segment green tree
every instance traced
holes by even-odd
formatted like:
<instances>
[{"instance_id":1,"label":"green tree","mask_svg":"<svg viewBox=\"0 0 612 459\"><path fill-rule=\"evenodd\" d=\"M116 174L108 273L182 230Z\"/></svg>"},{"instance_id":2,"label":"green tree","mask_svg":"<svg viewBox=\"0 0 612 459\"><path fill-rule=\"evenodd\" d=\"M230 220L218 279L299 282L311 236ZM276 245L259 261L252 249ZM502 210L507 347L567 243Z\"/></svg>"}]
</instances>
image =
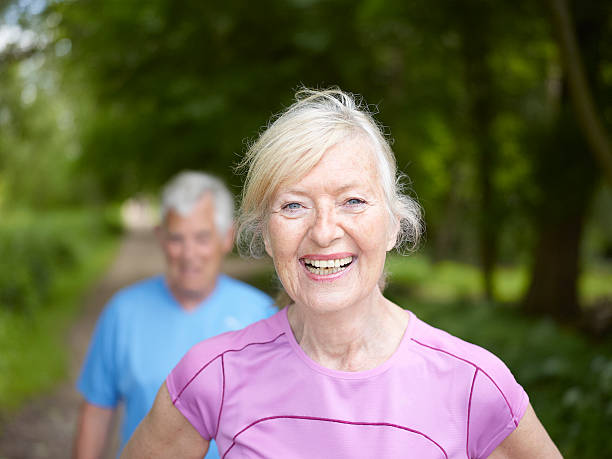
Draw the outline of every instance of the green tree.
<instances>
[{"instance_id":1,"label":"green tree","mask_svg":"<svg viewBox=\"0 0 612 459\"><path fill-rule=\"evenodd\" d=\"M106 194L123 196L144 187L156 187L171 174L182 168L205 168L223 176L236 185L239 181L231 173L230 166L244 147L243 139L252 138L270 115L289 103L292 92L299 84L314 85L339 84L356 91L361 89L366 60L352 19L355 9L353 2L321 2L318 8L309 8L309 2L286 2L266 0L244 12L244 2L233 0L211 4L193 0L181 3L180 9L170 0L154 0L145 5L134 2L108 2L96 1L56 4L52 12L62 14L61 37L72 42L70 70L89 81L95 107L92 118L82 120L84 153L81 163L84 168L95 172ZM325 18L346 16L344 27L338 27Z\"/></svg>"},{"instance_id":2,"label":"green tree","mask_svg":"<svg viewBox=\"0 0 612 459\"><path fill-rule=\"evenodd\" d=\"M537 163L535 179L538 186L538 197L533 208L538 234L530 285L523 302L524 309L530 312L550 314L563 319L573 319L580 315L577 287L580 270L580 248L586 218L600 174L593 152L584 134L585 129L580 130L581 114L572 107L570 100L570 82L567 72L563 74L558 112L548 125L543 126L540 143L534 143L538 148L533 152ZM610 106L610 90L602 80L601 63L610 60L610 51L600 45L610 41L611 33L609 20L612 15L611 7L604 3L593 1L584 1L573 4L576 32L579 46L582 51L587 78L601 105L606 108Z\"/></svg>"}]
</instances>

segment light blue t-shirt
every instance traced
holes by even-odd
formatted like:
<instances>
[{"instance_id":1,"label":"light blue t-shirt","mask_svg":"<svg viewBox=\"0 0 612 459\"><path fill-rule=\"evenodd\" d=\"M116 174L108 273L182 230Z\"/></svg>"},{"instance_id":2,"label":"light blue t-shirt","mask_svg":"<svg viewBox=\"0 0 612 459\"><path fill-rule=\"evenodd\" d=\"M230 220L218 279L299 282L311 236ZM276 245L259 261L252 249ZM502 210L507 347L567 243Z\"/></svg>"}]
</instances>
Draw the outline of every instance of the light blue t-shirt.
<instances>
[{"instance_id":1,"label":"light blue t-shirt","mask_svg":"<svg viewBox=\"0 0 612 459\"><path fill-rule=\"evenodd\" d=\"M219 275L214 291L197 308L188 311L180 307L172 295L163 276L152 277L120 290L107 304L98 321L77 385L78 389L89 403L102 407L113 408L120 402L125 402L125 412L121 430L121 451L139 423L152 407L156 395L165 378L188 350L198 342L224 332L240 329L277 312L270 297L254 287L224 275ZM215 443L211 443L206 459L219 457Z\"/></svg>"}]
</instances>

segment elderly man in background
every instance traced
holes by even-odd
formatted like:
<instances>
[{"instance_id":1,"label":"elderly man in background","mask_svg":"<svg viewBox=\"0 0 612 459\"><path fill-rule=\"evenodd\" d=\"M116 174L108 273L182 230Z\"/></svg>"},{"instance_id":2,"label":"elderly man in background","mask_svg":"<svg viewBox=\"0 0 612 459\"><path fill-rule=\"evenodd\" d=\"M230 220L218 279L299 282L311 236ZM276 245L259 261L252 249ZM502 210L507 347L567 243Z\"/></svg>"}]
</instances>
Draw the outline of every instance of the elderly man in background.
<instances>
[{"instance_id":1,"label":"elderly man in background","mask_svg":"<svg viewBox=\"0 0 612 459\"><path fill-rule=\"evenodd\" d=\"M269 296L254 288L220 273L222 261L233 245L233 198L221 181L204 173L183 172L171 180L163 191L161 207L161 223L155 230L166 261L166 273L141 281L118 292L106 306L98 321L77 386L84 399L80 414L74 446L75 459L99 458L103 451L114 411L120 402L126 403L121 429L121 449L125 445L134 430L152 406L157 391L167 375L189 348L200 341L226 331L235 330L271 315L276 311ZM218 457L217 449L212 447L206 458Z\"/></svg>"}]
</instances>

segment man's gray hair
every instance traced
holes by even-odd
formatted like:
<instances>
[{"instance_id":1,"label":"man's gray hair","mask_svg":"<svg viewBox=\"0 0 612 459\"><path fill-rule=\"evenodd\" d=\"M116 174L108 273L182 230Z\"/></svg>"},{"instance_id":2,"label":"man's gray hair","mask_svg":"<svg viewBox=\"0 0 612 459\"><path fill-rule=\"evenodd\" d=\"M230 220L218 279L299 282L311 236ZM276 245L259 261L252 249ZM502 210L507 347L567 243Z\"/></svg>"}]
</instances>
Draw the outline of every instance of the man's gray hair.
<instances>
[{"instance_id":1,"label":"man's gray hair","mask_svg":"<svg viewBox=\"0 0 612 459\"><path fill-rule=\"evenodd\" d=\"M172 178L163 188L161 199L161 218L163 222L171 209L183 216L188 215L203 196L210 192L213 199L215 214L215 225L221 235L225 235L232 226L234 217L234 200L232 195L221 180L211 175L196 171L183 171Z\"/></svg>"}]
</instances>

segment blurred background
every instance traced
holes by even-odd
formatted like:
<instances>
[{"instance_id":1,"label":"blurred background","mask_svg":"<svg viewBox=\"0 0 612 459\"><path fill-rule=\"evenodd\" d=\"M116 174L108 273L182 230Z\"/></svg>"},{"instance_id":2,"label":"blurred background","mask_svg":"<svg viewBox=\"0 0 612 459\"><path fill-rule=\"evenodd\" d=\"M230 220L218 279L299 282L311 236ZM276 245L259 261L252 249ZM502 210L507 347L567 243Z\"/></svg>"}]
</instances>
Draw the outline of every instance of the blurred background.
<instances>
[{"instance_id":1,"label":"blurred background","mask_svg":"<svg viewBox=\"0 0 612 459\"><path fill-rule=\"evenodd\" d=\"M238 196L242 179L232 168L270 117L291 103L296 88L337 86L363 96L392 139L400 170L410 177L410 188L425 210L426 239L416 254L390 257L387 296L429 322L498 353L530 395L533 406L566 458L612 458L612 19L612 2L601 0L496 1L478 0L272 0L246 1L158 0L0 0L0 431L28 401L45 394L68 377L72 357L64 336L82 313L82 294L100 279L116 255L123 232L119 209L125 201L147 203L166 179L183 168L203 169L224 177ZM268 291L275 289L270 266L242 276Z\"/></svg>"}]
</instances>

